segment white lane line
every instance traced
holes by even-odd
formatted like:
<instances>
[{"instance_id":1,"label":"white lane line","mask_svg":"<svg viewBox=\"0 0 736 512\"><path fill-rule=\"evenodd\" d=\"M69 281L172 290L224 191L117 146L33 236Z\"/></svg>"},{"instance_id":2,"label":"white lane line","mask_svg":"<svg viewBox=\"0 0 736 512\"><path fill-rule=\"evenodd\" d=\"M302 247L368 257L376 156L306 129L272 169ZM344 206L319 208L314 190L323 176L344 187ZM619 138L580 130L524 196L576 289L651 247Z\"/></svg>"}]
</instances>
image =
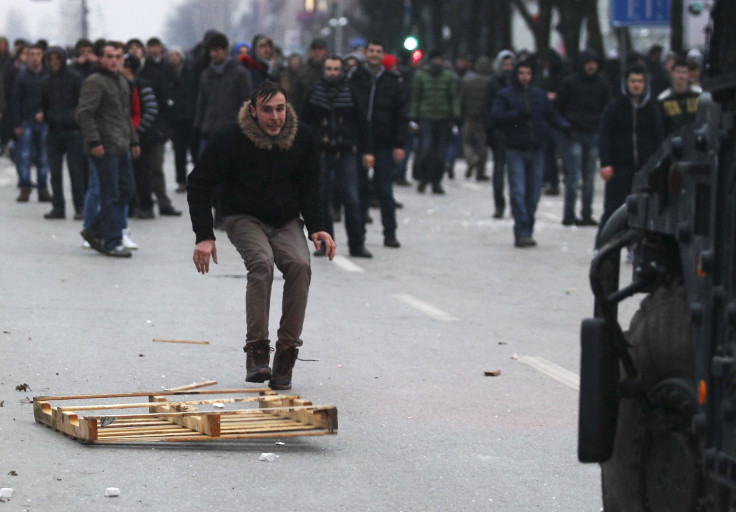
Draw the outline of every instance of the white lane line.
<instances>
[{"instance_id":1,"label":"white lane line","mask_svg":"<svg viewBox=\"0 0 736 512\"><path fill-rule=\"evenodd\" d=\"M483 191L490 190L488 186L469 182L459 181L458 184L463 188L473 191Z\"/></svg>"},{"instance_id":2,"label":"white lane line","mask_svg":"<svg viewBox=\"0 0 736 512\"><path fill-rule=\"evenodd\" d=\"M351 261L347 258L342 256L336 255L333 260L333 263L339 267L343 270L347 272L364 272L364 269Z\"/></svg>"},{"instance_id":3,"label":"white lane line","mask_svg":"<svg viewBox=\"0 0 736 512\"><path fill-rule=\"evenodd\" d=\"M409 294L394 294L393 297L401 301L435 319L447 322L457 321L458 319L450 314L431 305Z\"/></svg>"},{"instance_id":4,"label":"white lane line","mask_svg":"<svg viewBox=\"0 0 736 512\"><path fill-rule=\"evenodd\" d=\"M523 363L576 390L579 391L580 387L580 377L576 374L551 362L540 357L524 356L519 356L518 360Z\"/></svg>"}]
</instances>

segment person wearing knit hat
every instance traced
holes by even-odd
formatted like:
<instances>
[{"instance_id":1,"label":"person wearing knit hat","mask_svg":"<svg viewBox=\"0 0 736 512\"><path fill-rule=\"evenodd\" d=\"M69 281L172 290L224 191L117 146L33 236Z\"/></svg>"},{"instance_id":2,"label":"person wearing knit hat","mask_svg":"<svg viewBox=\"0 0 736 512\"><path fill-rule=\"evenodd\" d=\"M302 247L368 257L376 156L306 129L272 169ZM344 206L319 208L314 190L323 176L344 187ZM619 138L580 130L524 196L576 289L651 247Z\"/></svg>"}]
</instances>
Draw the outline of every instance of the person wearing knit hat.
<instances>
[{"instance_id":1,"label":"person wearing knit hat","mask_svg":"<svg viewBox=\"0 0 736 512\"><path fill-rule=\"evenodd\" d=\"M233 45L231 52L232 56L239 58L244 55L250 55L251 51L251 47L248 43L240 42Z\"/></svg>"},{"instance_id":2,"label":"person wearing knit hat","mask_svg":"<svg viewBox=\"0 0 736 512\"><path fill-rule=\"evenodd\" d=\"M398 72L398 61L396 57L390 54L386 54L383 59L382 64L385 69L391 71Z\"/></svg>"}]
</instances>

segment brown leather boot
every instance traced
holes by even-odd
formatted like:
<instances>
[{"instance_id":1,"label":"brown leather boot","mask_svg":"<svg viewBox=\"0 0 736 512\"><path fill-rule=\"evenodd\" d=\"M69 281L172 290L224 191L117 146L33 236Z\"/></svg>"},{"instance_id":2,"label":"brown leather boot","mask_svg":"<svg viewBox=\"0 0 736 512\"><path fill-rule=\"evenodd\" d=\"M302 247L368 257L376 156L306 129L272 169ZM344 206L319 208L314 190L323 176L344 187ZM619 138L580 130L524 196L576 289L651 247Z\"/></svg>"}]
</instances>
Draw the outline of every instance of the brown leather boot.
<instances>
[{"instance_id":1,"label":"brown leather boot","mask_svg":"<svg viewBox=\"0 0 736 512\"><path fill-rule=\"evenodd\" d=\"M291 389L292 370L298 355L299 351L296 347L290 347L286 348L279 348L275 354L273 368L273 374L269 383L269 388L276 390L286 390Z\"/></svg>"},{"instance_id":2,"label":"brown leather boot","mask_svg":"<svg viewBox=\"0 0 736 512\"><path fill-rule=\"evenodd\" d=\"M270 360L270 346L269 341L258 341L260 342L248 343L244 349L246 353L246 382L263 383L271 378L271 370L269 366Z\"/></svg>"},{"instance_id":3,"label":"brown leather boot","mask_svg":"<svg viewBox=\"0 0 736 512\"><path fill-rule=\"evenodd\" d=\"M52 201L52 197L46 188L39 190L38 197L38 201L41 202L50 202Z\"/></svg>"},{"instance_id":4,"label":"brown leather boot","mask_svg":"<svg viewBox=\"0 0 736 512\"><path fill-rule=\"evenodd\" d=\"M16 199L16 201L21 202L28 202L31 194L31 188L29 187L21 187L19 195Z\"/></svg>"}]
</instances>

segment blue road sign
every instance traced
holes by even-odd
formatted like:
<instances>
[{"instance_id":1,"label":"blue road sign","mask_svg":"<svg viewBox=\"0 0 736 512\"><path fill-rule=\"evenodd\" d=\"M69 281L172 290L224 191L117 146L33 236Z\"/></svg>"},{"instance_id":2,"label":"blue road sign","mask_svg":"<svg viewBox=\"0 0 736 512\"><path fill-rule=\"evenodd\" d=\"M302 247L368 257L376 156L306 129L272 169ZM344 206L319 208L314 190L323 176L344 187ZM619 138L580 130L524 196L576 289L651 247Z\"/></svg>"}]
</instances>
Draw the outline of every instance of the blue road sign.
<instances>
[{"instance_id":1,"label":"blue road sign","mask_svg":"<svg viewBox=\"0 0 736 512\"><path fill-rule=\"evenodd\" d=\"M668 26L670 23L670 0L609 0L609 18L611 27L642 26Z\"/></svg>"}]
</instances>

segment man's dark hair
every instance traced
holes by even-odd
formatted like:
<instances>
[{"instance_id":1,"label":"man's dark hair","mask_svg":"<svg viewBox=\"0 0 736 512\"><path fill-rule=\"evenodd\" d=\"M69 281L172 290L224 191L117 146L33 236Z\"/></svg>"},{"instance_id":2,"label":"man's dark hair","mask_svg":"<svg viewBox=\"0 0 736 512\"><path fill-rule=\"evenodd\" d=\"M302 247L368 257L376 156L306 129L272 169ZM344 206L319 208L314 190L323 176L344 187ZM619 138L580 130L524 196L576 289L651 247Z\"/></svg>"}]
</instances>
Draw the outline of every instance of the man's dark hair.
<instances>
[{"instance_id":1,"label":"man's dark hair","mask_svg":"<svg viewBox=\"0 0 736 512\"><path fill-rule=\"evenodd\" d=\"M110 46L111 47L117 50L118 49L124 50L124 46L122 42L121 41L113 40L109 40L105 42L104 47Z\"/></svg>"},{"instance_id":2,"label":"man's dark hair","mask_svg":"<svg viewBox=\"0 0 736 512\"><path fill-rule=\"evenodd\" d=\"M262 99L262 103L268 101L276 95L280 93L286 97L286 91L278 84L269 80L266 80L254 90L251 96L250 101L254 109L257 105L257 100Z\"/></svg>"},{"instance_id":3,"label":"man's dark hair","mask_svg":"<svg viewBox=\"0 0 736 512\"><path fill-rule=\"evenodd\" d=\"M125 48L130 48L130 46L135 44L136 45L141 46L139 47L144 48L143 42L140 39L136 38L132 38L125 43Z\"/></svg>"},{"instance_id":4,"label":"man's dark hair","mask_svg":"<svg viewBox=\"0 0 736 512\"><path fill-rule=\"evenodd\" d=\"M640 63L636 63L627 68L625 75L625 79L629 80L628 79L631 74L639 74L647 76L646 75L646 71L645 67L641 64Z\"/></svg>"},{"instance_id":5,"label":"man's dark hair","mask_svg":"<svg viewBox=\"0 0 736 512\"><path fill-rule=\"evenodd\" d=\"M99 39L96 39L93 45L93 49L96 56L102 56L106 42L106 40L102 38L97 38Z\"/></svg>"},{"instance_id":6,"label":"man's dark hair","mask_svg":"<svg viewBox=\"0 0 736 512\"><path fill-rule=\"evenodd\" d=\"M42 54L45 50L43 46L38 44L39 43L33 43L35 44L28 45L27 48L32 49L36 49L41 50Z\"/></svg>"},{"instance_id":7,"label":"man's dark hair","mask_svg":"<svg viewBox=\"0 0 736 512\"><path fill-rule=\"evenodd\" d=\"M325 57L325 61L328 60L337 60L341 62L341 64L344 64L344 60L343 59L340 55L336 54L332 53L334 54L329 54Z\"/></svg>"},{"instance_id":8,"label":"man's dark hair","mask_svg":"<svg viewBox=\"0 0 736 512\"><path fill-rule=\"evenodd\" d=\"M369 39L366 44L366 48L372 45L377 46L381 46L381 48L385 50L385 45L383 41L378 39Z\"/></svg>"},{"instance_id":9,"label":"man's dark hair","mask_svg":"<svg viewBox=\"0 0 736 512\"><path fill-rule=\"evenodd\" d=\"M45 52L48 49L49 45L48 41L45 39L40 39L32 46L35 47L41 48L41 50Z\"/></svg>"},{"instance_id":10,"label":"man's dark hair","mask_svg":"<svg viewBox=\"0 0 736 512\"><path fill-rule=\"evenodd\" d=\"M312 49L326 49L328 48L327 43L324 39L318 38L315 39L313 39L310 45L311 50Z\"/></svg>"},{"instance_id":11,"label":"man's dark hair","mask_svg":"<svg viewBox=\"0 0 736 512\"><path fill-rule=\"evenodd\" d=\"M79 38L81 39L78 39L74 46L75 52L78 56L81 48L93 48L93 46L92 42L88 39L84 38Z\"/></svg>"},{"instance_id":12,"label":"man's dark hair","mask_svg":"<svg viewBox=\"0 0 736 512\"><path fill-rule=\"evenodd\" d=\"M524 60L519 62L516 66L516 70L518 71L518 69L523 67L524 68L531 69L533 75L534 71L534 67L531 61L529 60Z\"/></svg>"},{"instance_id":13,"label":"man's dark hair","mask_svg":"<svg viewBox=\"0 0 736 512\"><path fill-rule=\"evenodd\" d=\"M214 32L207 37L205 44L206 52L213 48L229 49L229 42L227 37L225 34L218 32Z\"/></svg>"},{"instance_id":14,"label":"man's dark hair","mask_svg":"<svg viewBox=\"0 0 736 512\"><path fill-rule=\"evenodd\" d=\"M163 44L160 38L154 36L154 37L149 38L146 43L146 46L152 46L154 45L163 46Z\"/></svg>"},{"instance_id":15,"label":"man's dark hair","mask_svg":"<svg viewBox=\"0 0 736 512\"><path fill-rule=\"evenodd\" d=\"M681 57L677 57L679 58L676 58L672 66L673 69L679 67L689 68L688 62L685 58Z\"/></svg>"}]
</instances>

